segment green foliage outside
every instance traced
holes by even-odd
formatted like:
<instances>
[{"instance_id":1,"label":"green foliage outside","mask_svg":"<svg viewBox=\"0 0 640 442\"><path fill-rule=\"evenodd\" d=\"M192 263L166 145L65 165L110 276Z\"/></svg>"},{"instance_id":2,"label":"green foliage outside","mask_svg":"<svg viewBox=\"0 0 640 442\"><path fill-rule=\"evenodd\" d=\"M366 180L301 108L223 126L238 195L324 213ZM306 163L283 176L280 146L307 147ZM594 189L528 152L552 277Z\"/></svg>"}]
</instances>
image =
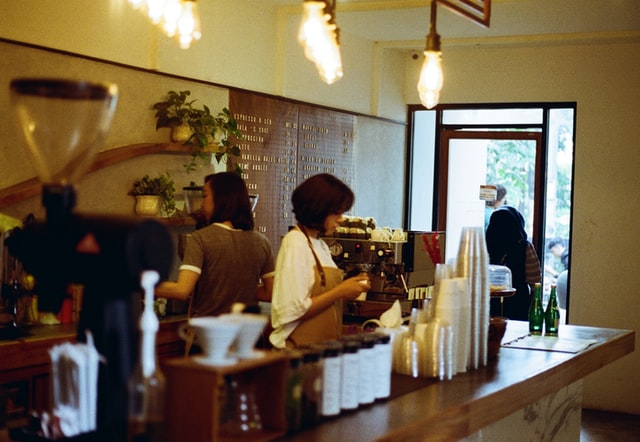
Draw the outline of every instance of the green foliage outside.
<instances>
[{"instance_id":1,"label":"green foliage outside","mask_svg":"<svg viewBox=\"0 0 640 442\"><path fill-rule=\"evenodd\" d=\"M532 219L533 202L535 182L535 142L527 140L494 140L488 145L487 160L487 184L502 184L507 190L507 198L508 204L514 206L524 215L525 219ZM572 163L568 162L558 162L556 176L547 176L547 184L555 180L556 195L546 199L555 201L555 218L546 220L546 233L550 237L561 237L568 240L570 233ZM572 156L572 128L561 124L559 131L557 143L558 149L558 156L567 155ZM565 120L570 122L570 117Z\"/></svg>"}]
</instances>

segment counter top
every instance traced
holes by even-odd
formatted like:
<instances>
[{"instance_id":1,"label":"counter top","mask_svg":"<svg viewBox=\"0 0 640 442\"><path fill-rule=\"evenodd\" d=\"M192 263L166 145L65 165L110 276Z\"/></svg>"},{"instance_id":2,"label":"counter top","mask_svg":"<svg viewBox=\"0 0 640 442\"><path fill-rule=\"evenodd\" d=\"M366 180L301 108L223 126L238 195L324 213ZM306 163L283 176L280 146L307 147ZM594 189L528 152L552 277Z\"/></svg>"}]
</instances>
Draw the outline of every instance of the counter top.
<instances>
[{"instance_id":1,"label":"counter top","mask_svg":"<svg viewBox=\"0 0 640 442\"><path fill-rule=\"evenodd\" d=\"M559 338L572 339L593 339L598 341L577 354L501 347L498 358L480 369L456 375L449 381L441 381L394 376L394 389L401 383L414 383L413 391L328 421L314 428L297 433L283 440L308 442L329 440L370 441L424 440L428 434L440 440L453 440L465 437L568 385L581 379L602 367L634 351L635 331L565 325L560 328ZM529 333L527 322L509 321L503 343Z\"/></svg>"},{"instance_id":2,"label":"counter top","mask_svg":"<svg viewBox=\"0 0 640 442\"><path fill-rule=\"evenodd\" d=\"M75 341L77 333L77 323L69 324L47 325L35 325L20 328L20 335L17 339L0 341L0 372L9 370L13 370L40 365L49 365L50 361L48 354L48 349L55 345L69 341ZM177 340L177 327L187 319L186 315L165 316L160 319L160 327L157 338L157 345L161 346Z\"/></svg>"}]
</instances>

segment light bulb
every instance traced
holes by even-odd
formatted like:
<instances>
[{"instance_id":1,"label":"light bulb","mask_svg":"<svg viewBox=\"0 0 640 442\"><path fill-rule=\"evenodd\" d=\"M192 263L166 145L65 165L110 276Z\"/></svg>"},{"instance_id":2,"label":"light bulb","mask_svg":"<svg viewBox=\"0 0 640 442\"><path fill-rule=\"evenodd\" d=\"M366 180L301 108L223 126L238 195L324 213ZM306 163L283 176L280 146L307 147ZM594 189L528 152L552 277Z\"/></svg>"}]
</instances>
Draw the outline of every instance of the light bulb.
<instances>
[{"instance_id":1,"label":"light bulb","mask_svg":"<svg viewBox=\"0 0 640 442\"><path fill-rule=\"evenodd\" d=\"M163 16L165 0L147 0L147 14L152 23L156 25L160 23Z\"/></svg>"},{"instance_id":2,"label":"light bulb","mask_svg":"<svg viewBox=\"0 0 640 442\"><path fill-rule=\"evenodd\" d=\"M146 7L146 0L128 0L128 2L134 9L135 10L142 9Z\"/></svg>"},{"instance_id":3,"label":"light bulb","mask_svg":"<svg viewBox=\"0 0 640 442\"><path fill-rule=\"evenodd\" d=\"M314 63L321 77L326 83L331 84L343 76L340 50L337 38L337 26L331 22L332 16L323 12L326 5L324 1L305 1L303 4L303 17L298 35L298 40L305 50L305 57Z\"/></svg>"},{"instance_id":4,"label":"light bulb","mask_svg":"<svg viewBox=\"0 0 640 442\"><path fill-rule=\"evenodd\" d=\"M420 75L419 81L417 87L419 94L421 103L426 107L430 109L437 105L439 101L439 94L443 84L443 76L441 64L441 51L424 51L425 58Z\"/></svg>"},{"instance_id":5,"label":"light bulb","mask_svg":"<svg viewBox=\"0 0 640 442\"><path fill-rule=\"evenodd\" d=\"M163 15L162 20L162 28L166 35L173 38L176 33L177 29L177 23L181 13L182 5L180 0L166 0L164 7Z\"/></svg>"},{"instance_id":6,"label":"light bulb","mask_svg":"<svg viewBox=\"0 0 640 442\"><path fill-rule=\"evenodd\" d=\"M328 84L332 84L343 76L341 57L338 45L335 45L328 49L321 60L316 63L316 67L322 79Z\"/></svg>"},{"instance_id":7,"label":"light bulb","mask_svg":"<svg viewBox=\"0 0 640 442\"><path fill-rule=\"evenodd\" d=\"M305 56L315 64L321 54L321 46L326 45L327 34L326 27L326 20L324 16L323 9L325 5L322 1L310 1L303 3L304 13L298 35L298 40L305 50Z\"/></svg>"},{"instance_id":8,"label":"light bulb","mask_svg":"<svg viewBox=\"0 0 640 442\"><path fill-rule=\"evenodd\" d=\"M183 0L181 13L177 21L177 32L176 37L182 49L186 49L189 48L193 41L197 41L201 38L200 21L197 5L195 0Z\"/></svg>"}]
</instances>

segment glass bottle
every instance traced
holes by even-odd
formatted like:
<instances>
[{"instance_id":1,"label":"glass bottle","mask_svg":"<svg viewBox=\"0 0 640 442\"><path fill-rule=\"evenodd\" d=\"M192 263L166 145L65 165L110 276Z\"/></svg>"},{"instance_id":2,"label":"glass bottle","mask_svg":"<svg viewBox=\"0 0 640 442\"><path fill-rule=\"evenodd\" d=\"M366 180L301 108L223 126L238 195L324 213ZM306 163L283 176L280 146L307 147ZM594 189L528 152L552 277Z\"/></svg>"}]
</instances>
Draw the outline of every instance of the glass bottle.
<instances>
[{"instance_id":1,"label":"glass bottle","mask_svg":"<svg viewBox=\"0 0 640 442\"><path fill-rule=\"evenodd\" d=\"M358 399L360 405L369 404L375 402L375 391L374 387L376 368L376 356L375 349L376 337L370 333L362 333L357 336L360 343L358 378Z\"/></svg>"},{"instance_id":2,"label":"glass bottle","mask_svg":"<svg viewBox=\"0 0 640 442\"><path fill-rule=\"evenodd\" d=\"M392 363L392 351L391 336L381 332L374 332L373 334L376 338L376 357L375 370L374 391L376 400L389 398L390 394L391 383Z\"/></svg>"},{"instance_id":3,"label":"glass bottle","mask_svg":"<svg viewBox=\"0 0 640 442\"><path fill-rule=\"evenodd\" d=\"M248 371L226 376L226 396L224 409L220 425L220 433L223 438L232 438L251 439L261 432L263 427L260 410L255 391L255 382L252 372Z\"/></svg>"},{"instance_id":4,"label":"glass bottle","mask_svg":"<svg viewBox=\"0 0 640 442\"><path fill-rule=\"evenodd\" d=\"M340 414L341 408L341 387L342 353L342 346L339 341L331 340L323 343L323 356L322 392L320 403L320 416L325 417L336 416Z\"/></svg>"},{"instance_id":5,"label":"glass bottle","mask_svg":"<svg viewBox=\"0 0 640 442\"><path fill-rule=\"evenodd\" d=\"M319 423L320 413L319 409L322 391L322 386L323 364L321 356L321 350L317 347L311 347L303 350L302 381L302 387L301 420L302 428L310 428Z\"/></svg>"},{"instance_id":6,"label":"glass bottle","mask_svg":"<svg viewBox=\"0 0 640 442\"><path fill-rule=\"evenodd\" d=\"M153 288L159 277L153 278L154 274L158 276L157 272L143 272L143 286L146 290L145 301L145 307L140 320L141 340L139 359L137 365L129 379L128 388L128 419L127 442L157 442L164 441L164 412L166 384L165 377L158 367L157 355L155 350L156 334L159 328L159 321L153 310Z\"/></svg>"},{"instance_id":7,"label":"glass bottle","mask_svg":"<svg viewBox=\"0 0 640 442\"><path fill-rule=\"evenodd\" d=\"M541 287L541 283L535 283L533 292L533 296L529 308L528 313L529 327L529 331L531 335L541 335L543 330L544 318L544 313L542 303Z\"/></svg>"},{"instance_id":8,"label":"glass bottle","mask_svg":"<svg viewBox=\"0 0 640 442\"><path fill-rule=\"evenodd\" d=\"M558 331L560 319L560 313L557 301L556 285L552 285L549 300L545 314L545 335L552 336L558 336Z\"/></svg>"},{"instance_id":9,"label":"glass bottle","mask_svg":"<svg viewBox=\"0 0 640 442\"><path fill-rule=\"evenodd\" d=\"M285 413L287 424L287 432L290 434L300 431L302 414L301 408L302 396L302 368L303 362L301 353L293 351L289 353L289 365L285 381Z\"/></svg>"},{"instance_id":10,"label":"glass bottle","mask_svg":"<svg viewBox=\"0 0 640 442\"><path fill-rule=\"evenodd\" d=\"M341 410L353 410L358 408L359 404L359 398L358 394L359 384L359 372L360 358L359 351L361 343L352 336L342 339L343 346L343 350L341 376Z\"/></svg>"}]
</instances>

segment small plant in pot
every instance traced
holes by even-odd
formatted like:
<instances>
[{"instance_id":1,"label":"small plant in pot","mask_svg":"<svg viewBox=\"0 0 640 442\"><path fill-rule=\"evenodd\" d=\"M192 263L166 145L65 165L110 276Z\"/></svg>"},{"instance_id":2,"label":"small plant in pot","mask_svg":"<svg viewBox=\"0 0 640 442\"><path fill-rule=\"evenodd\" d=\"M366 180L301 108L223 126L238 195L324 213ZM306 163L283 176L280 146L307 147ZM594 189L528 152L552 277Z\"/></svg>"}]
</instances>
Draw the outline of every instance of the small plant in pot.
<instances>
[{"instance_id":1,"label":"small plant in pot","mask_svg":"<svg viewBox=\"0 0 640 442\"><path fill-rule=\"evenodd\" d=\"M136 197L136 213L145 216L151 216L158 215L161 209L164 214L169 215L175 210L175 202L174 195L175 193L174 182L168 173L163 173L152 179L149 175L144 175L142 178L135 180L128 194Z\"/></svg>"},{"instance_id":2,"label":"small plant in pot","mask_svg":"<svg viewBox=\"0 0 640 442\"><path fill-rule=\"evenodd\" d=\"M178 128L188 127L189 134L180 138L172 137L176 141L180 141L192 147L191 160L184 165L187 174L195 169L198 158L206 164L209 154L213 154L218 163L226 163L228 168L241 175L242 170L238 164L232 161L232 156L240 157L240 148L233 141L243 139L243 135L231 113L226 107L214 117L208 106L204 105L200 108L196 108L194 104L197 100L188 100L191 94L189 90L177 92L169 91L165 100L154 104L155 115L157 119L156 128L168 127L172 129L172 133Z\"/></svg>"}]
</instances>

